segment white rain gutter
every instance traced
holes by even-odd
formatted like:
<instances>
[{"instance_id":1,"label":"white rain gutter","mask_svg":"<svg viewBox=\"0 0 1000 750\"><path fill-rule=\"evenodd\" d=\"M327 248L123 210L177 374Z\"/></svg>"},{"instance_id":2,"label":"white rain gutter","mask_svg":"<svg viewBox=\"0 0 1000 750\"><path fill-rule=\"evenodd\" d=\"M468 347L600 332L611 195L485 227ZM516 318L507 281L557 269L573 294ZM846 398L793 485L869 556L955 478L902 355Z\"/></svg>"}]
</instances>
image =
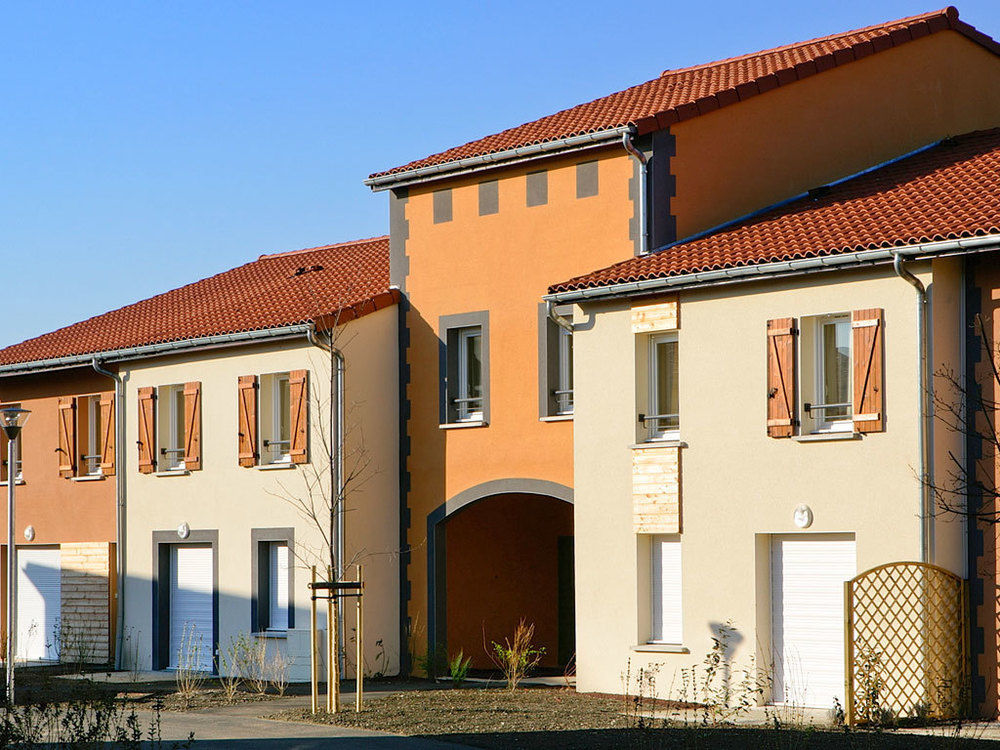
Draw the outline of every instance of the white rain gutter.
<instances>
[{"instance_id":1,"label":"white rain gutter","mask_svg":"<svg viewBox=\"0 0 1000 750\"><path fill-rule=\"evenodd\" d=\"M46 359L29 362L0 365L0 377L42 371L90 365L95 358L103 363L116 362L170 354L199 348L229 346L262 341L308 335L310 324L297 324L280 327L224 334L97 352Z\"/></svg>"},{"instance_id":2,"label":"white rain gutter","mask_svg":"<svg viewBox=\"0 0 1000 750\"><path fill-rule=\"evenodd\" d=\"M1000 233L986 236L926 243L896 248L883 248L833 255L683 274L667 277L552 293L542 297L547 302L564 303L645 295L686 288L716 286L830 270L844 270L894 262L897 256L910 259L938 257L1000 249Z\"/></svg>"},{"instance_id":3,"label":"white rain gutter","mask_svg":"<svg viewBox=\"0 0 1000 750\"><path fill-rule=\"evenodd\" d=\"M362 182L374 191L398 188L432 179L457 176L488 169L502 162L507 166L554 153L563 153L588 149L610 144L631 132L631 127L626 125L613 128L519 147L418 168L396 173L367 178Z\"/></svg>"},{"instance_id":4,"label":"white rain gutter","mask_svg":"<svg viewBox=\"0 0 1000 750\"><path fill-rule=\"evenodd\" d=\"M934 557L931 536L933 466L933 426L930 421L932 417L930 400L932 385L929 370L928 341L928 303L926 286L903 265L903 255L896 254L893 261L893 268L897 275L913 286L917 294L918 381L919 385L919 394L918 411L920 422L919 436L920 486L919 520L920 524L920 563L934 563Z\"/></svg>"},{"instance_id":5,"label":"white rain gutter","mask_svg":"<svg viewBox=\"0 0 1000 750\"><path fill-rule=\"evenodd\" d=\"M337 581L343 580L344 572L345 525L344 520L344 446L345 359L343 353L333 345L332 331L330 343L322 343L316 337L315 325L311 325L305 332L310 343L330 353L334 361L332 375L333 380L331 398L336 398L336 408L330 410L329 432L330 436L330 462L331 503L335 519L331 544L335 557L335 575ZM342 675L345 668L345 658L344 639L346 634L343 604L343 598L337 598L336 603L338 610L338 633L340 646L338 658Z\"/></svg>"},{"instance_id":6,"label":"white rain gutter","mask_svg":"<svg viewBox=\"0 0 1000 750\"><path fill-rule=\"evenodd\" d=\"M125 402L124 383L121 375L103 368L100 360L93 357L91 364L95 372L115 380L115 449L116 529L117 539L115 560L116 568L116 613L114 661L115 670L122 669L122 656L124 640L125 606L126 544L127 540L126 515L126 478L124 449L125 441Z\"/></svg>"},{"instance_id":7,"label":"white rain gutter","mask_svg":"<svg viewBox=\"0 0 1000 750\"><path fill-rule=\"evenodd\" d=\"M648 221L646 216L647 204L647 156L634 145L631 132L624 132L622 136L622 144L630 156L637 162L639 176L637 201L638 205L638 229L641 233L640 255L646 255L649 250L649 238Z\"/></svg>"}]
</instances>

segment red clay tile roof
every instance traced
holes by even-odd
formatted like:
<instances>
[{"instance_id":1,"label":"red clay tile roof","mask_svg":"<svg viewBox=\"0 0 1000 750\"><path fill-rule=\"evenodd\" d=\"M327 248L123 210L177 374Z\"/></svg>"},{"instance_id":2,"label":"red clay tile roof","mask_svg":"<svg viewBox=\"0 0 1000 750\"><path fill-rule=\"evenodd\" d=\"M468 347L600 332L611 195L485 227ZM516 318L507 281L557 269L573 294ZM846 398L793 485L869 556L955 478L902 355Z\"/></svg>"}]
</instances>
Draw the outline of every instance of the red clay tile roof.
<instances>
[{"instance_id":1,"label":"red clay tile roof","mask_svg":"<svg viewBox=\"0 0 1000 750\"><path fill-rule=\"evenodd\" d=\"M717 269L1000 233L1000 128L961 135L877 169L829 187L698 238L551 286L550 293L605 286Z\"/></svg>"},{"instance_id":2,"label":"red clay tile roof","mask_svg":"<svg viewBox=\"0 0 1000 750\"><path fill-rule=\"evenodd\" d=\"M258 260L214 276L28 340L0 350L0 365L93 353L207 336L279 327L312 321L327 322L335 314L340 323L395 303L399 295L389 288L389 238L384 236L297 251L260 256Z\"/></svg>"},{"instance_id":3,"label":"red clay tile roof","mask_svg":"<svg viewBox=\"0 0 1000 750\"><path fill-rule=\"evenodd\" d=\"M864 28L728 59L677 70L665 70L658 78L601 98L397 167L370 175L370 179L544 142L631 125L641 135L740 101L775 88L943 30L953 29L1000 55L1000 45L958 18L958 12L953 6L944 9Z\"/></svg>"}]
</instances>

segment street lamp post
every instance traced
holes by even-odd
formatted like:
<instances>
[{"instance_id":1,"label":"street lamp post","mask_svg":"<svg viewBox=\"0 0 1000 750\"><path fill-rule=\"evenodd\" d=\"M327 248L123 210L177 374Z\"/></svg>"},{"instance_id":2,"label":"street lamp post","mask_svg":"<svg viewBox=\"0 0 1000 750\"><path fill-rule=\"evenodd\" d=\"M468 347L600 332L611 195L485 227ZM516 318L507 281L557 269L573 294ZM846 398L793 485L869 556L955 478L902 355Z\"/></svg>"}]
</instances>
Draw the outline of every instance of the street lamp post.
<instances>
[{"instance_id":1,"label":"street lamp post","mask_svg":"<svg viewBox=\"0 0 1000 750\"><path fill-rule=\"evenodd\" d=\"M17 471L17 439L30 413L29 411L16 407L0 408L0 425L8 438L7 497L8 522L7 535L7 599L6 603L7 619L6 666L6 696L8 705L14 706L14 669L16 622L16 551L14 539L15 529L15 490Z\"/></svg>"}]
</instances>

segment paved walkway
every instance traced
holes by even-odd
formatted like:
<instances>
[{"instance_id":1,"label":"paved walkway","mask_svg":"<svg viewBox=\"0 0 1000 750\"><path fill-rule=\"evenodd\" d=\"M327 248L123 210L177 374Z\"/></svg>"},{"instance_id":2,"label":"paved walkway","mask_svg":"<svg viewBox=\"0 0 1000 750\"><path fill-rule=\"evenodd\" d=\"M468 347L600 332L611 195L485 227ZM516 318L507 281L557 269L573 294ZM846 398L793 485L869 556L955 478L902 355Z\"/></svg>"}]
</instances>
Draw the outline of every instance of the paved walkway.
<instances>
[{"instance_id":1,"label":"paved walkway","mask_svg":"<svg viewBox=\"0 0 1000 750\"><path fill-rule=\"evenodd\" d=\"M205 709L187 712L161 712L161 733L167 747L172 743L186 740L190 732L195 732L194 749L208 748L214 750L225 748L261 748L265 750L360 750L367 747L376 750L456 750L457 745L354 729L303 723L265 720L257 717L290 708L309 705L309 696L295 696L271 701ZM145 725L152 716L147 713L140 718Z\"/></svg>"}]
</instances>

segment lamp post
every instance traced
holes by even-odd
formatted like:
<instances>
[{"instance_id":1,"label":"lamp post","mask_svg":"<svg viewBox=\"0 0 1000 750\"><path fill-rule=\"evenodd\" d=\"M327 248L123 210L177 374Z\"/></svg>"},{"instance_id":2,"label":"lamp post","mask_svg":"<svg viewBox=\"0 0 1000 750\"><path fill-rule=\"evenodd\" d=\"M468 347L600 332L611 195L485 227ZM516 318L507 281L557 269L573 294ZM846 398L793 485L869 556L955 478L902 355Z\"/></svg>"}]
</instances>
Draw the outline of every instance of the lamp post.
<instances>
[{"instance_id":1,"label":"lamp post","mask_svg":"<svg viewBox=\"0 0 1000 750\"><path fill-rule=\"evenodd\" d=\"M14 519L15 511L15 489L17 470L17 439L30 413L29 411L16 407L0 408L0 424L8 439L7 499L8 503L7 554L7 599L6 603L7 619L6 668L6 696L8 705L14 706L14 669L16 622L16 551L14 539L15 527Z\"/></svg>"}]
</instances>

